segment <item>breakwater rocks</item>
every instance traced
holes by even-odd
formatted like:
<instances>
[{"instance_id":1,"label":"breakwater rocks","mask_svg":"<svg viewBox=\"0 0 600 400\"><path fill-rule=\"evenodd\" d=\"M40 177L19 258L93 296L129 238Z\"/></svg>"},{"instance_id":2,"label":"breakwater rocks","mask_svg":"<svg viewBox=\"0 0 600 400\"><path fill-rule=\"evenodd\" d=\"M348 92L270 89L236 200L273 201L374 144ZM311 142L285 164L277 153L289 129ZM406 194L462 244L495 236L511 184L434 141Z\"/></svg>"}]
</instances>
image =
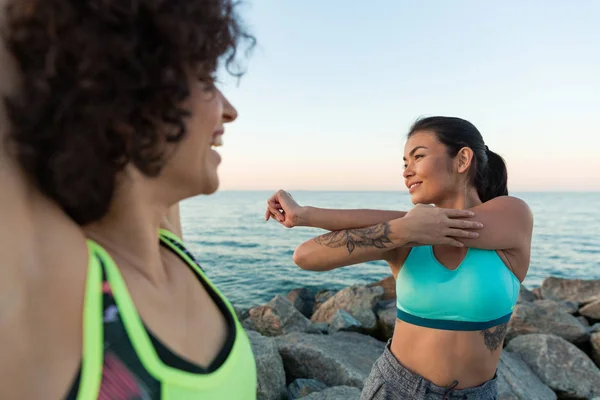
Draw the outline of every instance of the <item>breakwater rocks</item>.
<instances>
[{"instance_id":1,"label":"breakwater rocks","mask_svg":"<svg viewBox=\"0 0 600 400\"><path fill-rule=\"evenodd\" d=\"M348 287L336 292L326 291L314 292L305 288L295 289L285 296L277 296L268 303L246 310L235 309L250 338L257 363L259 400L323 399L328 400L358 400L364 382L374 362L381 354L387 340L392 337L395 321L395 285L392 276L370 285ZM498 368L500 400L600 399L600 280L571 280L549 276L541 286L531 291L521 286L518 302L508 326L504 348Z\"/></svg>"}]
</instances>

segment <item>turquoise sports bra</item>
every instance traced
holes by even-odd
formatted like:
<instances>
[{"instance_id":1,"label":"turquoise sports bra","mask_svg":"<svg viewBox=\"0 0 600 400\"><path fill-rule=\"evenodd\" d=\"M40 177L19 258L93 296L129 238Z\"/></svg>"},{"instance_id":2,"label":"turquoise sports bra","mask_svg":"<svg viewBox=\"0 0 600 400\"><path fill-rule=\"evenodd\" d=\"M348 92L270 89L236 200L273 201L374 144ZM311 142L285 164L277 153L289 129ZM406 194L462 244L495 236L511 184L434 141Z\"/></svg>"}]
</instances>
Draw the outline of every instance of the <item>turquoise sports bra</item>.
<instances>
[{"instance_id":1,"label":"turquoise sports bra","mask_svg":"<svg viewBox=\"0 0 600 400\"><path fill-rule=\"evenodd\" d=\"M484 330L508 322L518 298L520 282L504 263L496 251L469 248L463 261L454 271L445 267L436 259L431 246L420 246L412 248L397 276L396 283L397 309L397 318L412 324L436 329L465 331Z\"/></svg>"}]
</instances>

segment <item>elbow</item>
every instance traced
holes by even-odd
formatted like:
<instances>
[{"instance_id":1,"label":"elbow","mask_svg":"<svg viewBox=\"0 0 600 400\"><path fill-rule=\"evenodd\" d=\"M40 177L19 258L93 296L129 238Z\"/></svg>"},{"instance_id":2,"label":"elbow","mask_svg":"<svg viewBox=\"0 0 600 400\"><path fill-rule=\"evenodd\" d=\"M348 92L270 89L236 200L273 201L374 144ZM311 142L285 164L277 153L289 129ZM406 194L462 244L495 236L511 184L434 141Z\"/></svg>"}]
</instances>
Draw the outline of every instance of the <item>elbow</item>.
<instances>
[{"instance_id":1,"label":"elbow","mask_svg":"<svg viewBox=\"0 0 600 400\"><path fill-rule=\"evenodd\" d=\"M293 260L295 264L299 267L304 270L314 270L314 269L310 262L309 257L309 253L305 247L306 246L301 245L294 250L293 256Z\"/></svg>"}]
</instances>

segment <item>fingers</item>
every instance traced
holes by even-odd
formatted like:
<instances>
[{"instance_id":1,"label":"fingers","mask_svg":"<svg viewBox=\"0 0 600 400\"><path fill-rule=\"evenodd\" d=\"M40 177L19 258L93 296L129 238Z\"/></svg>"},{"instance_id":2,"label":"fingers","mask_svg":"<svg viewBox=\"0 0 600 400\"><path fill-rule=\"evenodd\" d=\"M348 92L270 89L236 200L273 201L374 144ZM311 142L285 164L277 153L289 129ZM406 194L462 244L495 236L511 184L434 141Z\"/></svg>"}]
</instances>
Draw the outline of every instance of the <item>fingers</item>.
<instances>
[{"instance_id":1,"label":"fingers","mask_svg":"<svg viewBox=\"0 0 600 400\"><path fill-rule=\"evenodd\" d=\"M447 217L452 218L467 218L475 216L474 212L468 210L450 209L443 209L444 213Z\"/></svg>"},{"instance_id":2,"label":"fingers","mask_svg":"<svg viewBox=\"0 0 600 400\"><path fill-rule=\"evenodd\" d=\"M280 209L275 207L270 204L268 204L268 209L267 209L271 216L271 217L276 219L277 221L282 222L285 218L283 214L280 210Z\"/></svg>"},{"instance_id":3,"label":"fingers","mask_svg":"<svg viewBox=\"0 0 600 400\"><path fill-rule=\"evenodd\" d=\"M448 226L452 228L465 229L479 229L483 228L483 224L477 221L467 220L453 219L449 219L448 224Z\"/></svg>"},{"instance_id":4,"label":"fingers","mask_svg":"<svg viewBox=\"0 0 600 400\"><path fill-rule=\"evenodd\" d=\"M449 229L446 234L446 236L456 238L467 238L474 239L478 237L479 237L479 233L471 231L469 231L458 229Z\"/></svg>"},{"instance_id":5,"label":"fingers","mask_svg":"<svg viewBox=\"0 0 600 400\"><path fill-rule=\"evenodd\" d=\"M457 240L450 238L446 238L443 242L442 244L449 245L455 247L464 247L464 244L461 242Z\"/></svg>"}]
</instances>

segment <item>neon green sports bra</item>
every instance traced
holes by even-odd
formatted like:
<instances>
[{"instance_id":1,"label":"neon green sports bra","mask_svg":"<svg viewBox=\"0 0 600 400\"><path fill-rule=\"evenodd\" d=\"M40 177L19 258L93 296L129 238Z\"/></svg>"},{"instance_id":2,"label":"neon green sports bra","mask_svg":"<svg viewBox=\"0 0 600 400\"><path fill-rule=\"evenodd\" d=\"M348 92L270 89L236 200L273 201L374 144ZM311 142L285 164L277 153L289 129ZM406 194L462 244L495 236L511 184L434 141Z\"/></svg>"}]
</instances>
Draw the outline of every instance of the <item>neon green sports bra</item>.
<instances>
[{"instance_id":1,"label":"neon green sports bra","mask_svg":"<svg viewBox=\"0 0 600 400\"><path fill-rule=\"evenodd\" d=\"M66 400L159 400L195 400L199 399L224 400L255 400L257 380L255 362L249 340L238 319L232 306L210 281L202 269L177 236L165 230L160 230L160 244L177 255L192 269L215 303L224 315L229 327L227 340L216 360L208 367L200 367L172 353L144 324L136 310L119 270L107 252L92 240L88 241L90 257L85 298L83 352L81 368Z\"/></svg>"}]
</instances>

